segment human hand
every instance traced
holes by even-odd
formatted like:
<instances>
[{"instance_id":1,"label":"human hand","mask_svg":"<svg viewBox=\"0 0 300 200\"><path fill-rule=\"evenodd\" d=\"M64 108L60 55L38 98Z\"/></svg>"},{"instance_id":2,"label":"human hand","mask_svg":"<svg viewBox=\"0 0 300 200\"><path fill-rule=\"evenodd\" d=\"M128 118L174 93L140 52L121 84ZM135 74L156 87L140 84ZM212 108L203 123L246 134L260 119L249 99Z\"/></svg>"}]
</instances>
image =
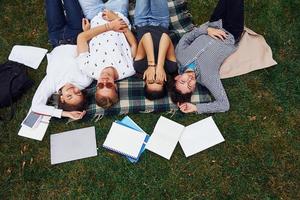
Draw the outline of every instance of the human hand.
<instances>
[{"instance_id":1,"label":"human hand","mask_svg":"<svg viewBox=\"0 0 300 200\"><path fill-rule=\"evenodd\" d=\"M147 66L149 67L147 68L143 75L143 79L145 80L145 79L149 82L154 82L155 78L155 67L151 67Z\"/></svg>"},{"instance_id":2,"label":"human hand","mask_svg":"<svg viewBox=\"0 0 300 200\"><path fill-rule=\"evenodd\" d=\"M90 23L88 19L84 18L82 18L82 29L84 32L89 30L90 28Z\"/></svg>"},{"instance_id":3,"label":"human hand","mask_svg":"<svg viewBox=\"0 0 300 200\"><path fill-rule=\"evenodd\" d=\"M196 104L195 106L194 104L187 102L183 103L179 104L179 102L177 105L179 108L181 112L185 113L189 113L196 112L197 110Z\"/></svg>"},{"instance_id":4,"label":"human hand","mask_svg":"<svg viewBox=\"0 0 300 200\"><path fill-rule=\"evenodd\" d=\"M102 14L102 18L105 20L110 21L120 18L116 13L110 10L105 9Z\"/></svg>"},{"instance_id":5,"label":"human hand","mask_svg":"<svg viewBox=\"0 0 300 200\"><path fill-rule=\"evenodd\" d=\"M83 112L77 111L63 111L62 114L63 117L67 117L71 119L76 120L82 119L82 118L86 113L86 111L81 111Z\"/></svg>"},{"instance_id":6,"label":"human hand","mask_svg":"<svg viewBox=\"0 0 300 200\"><path fill-rule=\"evenodd\" d=\"M110 22L109 25L110 29L117 32L125 32L128 26L121 18L117 19L116 19Z\"/></svg>"},{"instance_id":7,"label":"human hand","mask_svg":"<svg viewBox=\"0 0 300 200\"><path fill-rule=\"evenodd\" d=\"M227 33L224 31L223 30L210 27L207 28L208 35L217 40L220 39L223 41L228 37Z\"/></svg>"},{"instance_id":8,"label":"human hand","mask_svg":"<svg viewBox=\"0 0 300 200\"><path fill-rule=\"evenodd\" d=\"M157 66L156 73L156 81L158 82L162 82L167 81L166 73L163 67L161 67Z\"/></svg>"}]
</instances>

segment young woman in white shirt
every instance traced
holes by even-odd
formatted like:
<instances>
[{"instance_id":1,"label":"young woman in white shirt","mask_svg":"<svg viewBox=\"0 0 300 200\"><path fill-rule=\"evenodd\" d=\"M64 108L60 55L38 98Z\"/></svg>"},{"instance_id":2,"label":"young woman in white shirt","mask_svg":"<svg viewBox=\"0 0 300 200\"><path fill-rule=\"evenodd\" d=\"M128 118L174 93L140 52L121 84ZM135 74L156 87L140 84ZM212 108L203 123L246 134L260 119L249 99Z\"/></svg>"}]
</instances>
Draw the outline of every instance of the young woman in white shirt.
<instances>
[{"instance_id":1,"label":"young woman in white shirt","mask_svg":"<svg viewBox=\"0 0 300 200\"><path fill-rule=\"evenodd\" d=\"M46 12L48 27L49 40L54 48L47 56L48 62L46 73L46 75L37 89L32 101L32 111L34 112L59 118L64 117L68 117L76 120L82 118L85 113L84 108L85 100L85 96L82 90L90 85L92 81L92 79L82 73L78 67L76 60L77 54L77 50L76 45L70 45L76 43L77 36L82 30L82 18L83 18L80 6L77 0L65 0L63 5L61 0L46 0ZM60 93L59 102L59 108L47 105L48 98L55 93Z\"/></svg>"}]
</instances>

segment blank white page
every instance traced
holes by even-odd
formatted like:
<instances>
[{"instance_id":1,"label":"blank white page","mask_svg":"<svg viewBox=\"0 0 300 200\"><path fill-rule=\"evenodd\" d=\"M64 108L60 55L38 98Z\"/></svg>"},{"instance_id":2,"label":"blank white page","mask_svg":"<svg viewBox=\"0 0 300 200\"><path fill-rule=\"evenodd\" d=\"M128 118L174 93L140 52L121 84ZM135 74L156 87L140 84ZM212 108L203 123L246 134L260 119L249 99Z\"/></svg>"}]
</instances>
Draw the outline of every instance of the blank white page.
<instances>
[{"instance_id":1,"label":"blank white page","mask_svg":"<svg viewBox=\"0 0 300 200\"><path fill-rule=\"evenodd\" d=\"M173 121L162 116L161 116L156 124L156 125L152 134L147 143L146 148L147 149L169 160L176 146L181 134L185 127L182 125Z\"/></svg>"},{"instance_id":2,"label":"blank white page","mask_svg":"<svg viewBox=\"0 0 300 200\"><path fill-rule=\"evenodd\" d=\"M214 121L212 117L207 118L186 127L180 138L179 142L183 150L186 157L193 155L197 153L215 145L224 141L225 141L217 126Z\"/></svg>"},{"instance_id":3,"label":"blank white page","mask_svg":"<svg viewBox=\"0 0 300 200\"><path fill-rule=\"evenodd\" d=\"M51 164L56 164L76 160L96 156L97 154L95 127L86 127L88 128L83 128L56 134L53 134L50 136Z\"/></svg>"},{"instance_id":4,"label":"blank white page","mask_svg":"<svg viewBox=\"0 0 300 200\"><path fill-rule=\"evenodd\" d=\"M145 136L146 138L146 133L137 131L127 127L114 122L113 122L112 126L109 132L103 145L106 148L119 153L123 155L129 156L135 158L137 158L144 142Z\"/></svg>"}]
</instances>

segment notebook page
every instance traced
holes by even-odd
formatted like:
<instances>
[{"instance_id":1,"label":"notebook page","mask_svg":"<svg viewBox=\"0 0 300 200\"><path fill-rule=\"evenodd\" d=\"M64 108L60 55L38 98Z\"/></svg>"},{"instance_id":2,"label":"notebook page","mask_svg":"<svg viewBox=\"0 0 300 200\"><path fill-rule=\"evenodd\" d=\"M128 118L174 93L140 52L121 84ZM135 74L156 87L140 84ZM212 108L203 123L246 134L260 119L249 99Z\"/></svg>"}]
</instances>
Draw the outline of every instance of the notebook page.
<instances>
[{"instance_id":1,"label":"notebook page","mask_svg":"<svg viewBox=\"0 0 300 200\"><path fill-rule=\"evenodd\" d=\"M50 135L50 146L51 160L51 164L56 164L86 158L96 156L97 154L95 127L86 127L88 128L83 128L64 132Z\"/></svg>"},{"instance_id":2,"label":"notebook page","mask_svg":"<svg viewBox=\"0 0 300 200\"><path fill-rule=\"evenodd\" d=\"M169 160L176 146L181 134L185 127L182 125L166 118L162 116L161 116L158 121L150 138L145 148Z\"/></svg>"},{"instance_id":3,"label":"notebook page","mask_svg":"<svg viewBox=\"0 0 300 200\"><path fill-rule=\"evenodd\" d=\"M113 122L112 126L109 132L103 145L103 147L107 148L118 153L136 158L138 157L140 150L144 142L146 135L145 133L137 131L127 127L114 122Z\"/></svg>"},{"instance_id":4,"label":"notebook page","mask_svg":"<svg viewBox=\"0 0 300 200\"><path fill-rule=\"evenodd\" d=\"M186 157L193 155L197 153L215 145L224 141L225 141L217 126L214 121L212 117L207 118L186 127L179 141L180 144L183 150Z\"/></svg>"}]
</instances>

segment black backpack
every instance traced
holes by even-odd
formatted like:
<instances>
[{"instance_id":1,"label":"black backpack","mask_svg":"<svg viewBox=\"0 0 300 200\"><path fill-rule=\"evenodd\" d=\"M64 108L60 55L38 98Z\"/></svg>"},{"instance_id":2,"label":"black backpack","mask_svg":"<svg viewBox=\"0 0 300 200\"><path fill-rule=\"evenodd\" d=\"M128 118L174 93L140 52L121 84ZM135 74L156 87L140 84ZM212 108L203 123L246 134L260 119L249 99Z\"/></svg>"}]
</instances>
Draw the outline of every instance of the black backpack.
<instances>
[{"instance_id":1,"label":"black backpack","mask_svg":"<svg viewBox=\"0 0 300 200\"><path fill-rule=\"evenodd\" d=\"M29 79L27 75L26 66L22 64L12 61L7 61L6 63L2 64L0 64L0 108L11 106L11 113L9 118L7 119L11 120L15 112L15 107L12 102L14 102L21 97L23 93L31 87L32 87L34 82L30 79ZM4 119L0 117L0 121Z\"/></svg>"}]
</instances>

